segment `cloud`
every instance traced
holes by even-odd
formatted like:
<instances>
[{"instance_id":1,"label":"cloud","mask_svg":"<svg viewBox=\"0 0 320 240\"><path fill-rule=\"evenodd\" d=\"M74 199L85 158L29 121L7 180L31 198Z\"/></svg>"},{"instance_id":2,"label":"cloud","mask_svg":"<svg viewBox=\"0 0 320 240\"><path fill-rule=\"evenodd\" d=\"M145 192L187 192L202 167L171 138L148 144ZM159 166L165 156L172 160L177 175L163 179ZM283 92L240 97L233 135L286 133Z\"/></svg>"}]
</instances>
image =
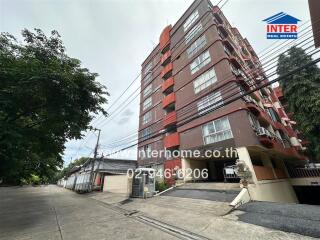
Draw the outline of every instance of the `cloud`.
<instances>
[{"instance_id":1,"label":"cloud","mask_svg":"<svg viewBox=\"0 0 320 240\"><path fill-rule=\"evenodd\" d=\"M58 30L67 49L67 54L82 61L83 67L87 67L90 71L99 73L99 81L106 86L112 95L108 97L110 104L114 102L141 71L141 64L150 53L153 47L152 42L158 43L161 31L169 23L174 24L194 0L175 0L149 1L143 0L101 1L69 0L43 1L39 5L37 0L20 1L16 0L0 0L0 30L19 36L22 28L32 29L35 27L40 28L47 33L54 29ZM223 8L223 12L232 24L237 27L243 36L247 37L257 53L272 43L265 36L265 23L261 20L281 11L285 12L305 21L309 19L308 2L299 0L285 0L279 1L273 0L263 1L245 0L243 1L230 1ZM101 141L109 145L112 139L120 139L132 132L137 132L139 124L139 97L137 97L124 112L118 115L111 121L105 124L107 120L99 120L98 124L94 126L102 129ZM64 158L67 164L72 159L82 156L88 156L91 151L83 146L95 146L96 136L88 132L87 137L81 140L73 140L67 143ZM131 94L127 92L121 99L113 110L124 106L120 104ZM133 91L139 87L140 82L136 81L130 89ZM214 5L219 1L212 1ZM134 153L132 159L137 158Z\"/></svg>"},{"instance_id":2,"label":"cloud","mask_svg":"<svg viewBox=\"0 0 320 240\"><path fill-rule=\"evenodd\" d=\"M120 115L123 116L127 116L128 117L134 115L134 112L132 110L128 109L127 109Z\"/></svg>"},{"instance_id":3,"label":"cloud","mask_svg":"<svg viewBox=\"0 0 320 240\"><path fill-rule=\"evenodd\" d=\"M128 123L130 119L130 117L125 117L121 119L117 122L119 124L117 125L122 125Z\"/></svg>"}]
</instances>

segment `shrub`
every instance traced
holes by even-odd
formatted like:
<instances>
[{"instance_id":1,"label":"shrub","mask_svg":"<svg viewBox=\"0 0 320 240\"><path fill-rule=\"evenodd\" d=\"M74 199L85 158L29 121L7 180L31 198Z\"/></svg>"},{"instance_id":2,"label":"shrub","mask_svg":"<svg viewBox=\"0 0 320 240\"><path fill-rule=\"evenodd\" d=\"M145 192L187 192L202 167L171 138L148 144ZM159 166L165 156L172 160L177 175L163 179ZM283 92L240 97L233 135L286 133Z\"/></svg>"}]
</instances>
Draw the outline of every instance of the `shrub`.
<instances>
[{"instance_id":1,"label":"shrub","mask_svg":"<svg viewBox=\"0 0 320 240\"><path fill-rule=\"evenodd\" d=\"M167 183L163 182L156 181L155 183L155 187L156 191L162 192L163 191L169 188L170 187Z\"/></svg>"}]
</instances>

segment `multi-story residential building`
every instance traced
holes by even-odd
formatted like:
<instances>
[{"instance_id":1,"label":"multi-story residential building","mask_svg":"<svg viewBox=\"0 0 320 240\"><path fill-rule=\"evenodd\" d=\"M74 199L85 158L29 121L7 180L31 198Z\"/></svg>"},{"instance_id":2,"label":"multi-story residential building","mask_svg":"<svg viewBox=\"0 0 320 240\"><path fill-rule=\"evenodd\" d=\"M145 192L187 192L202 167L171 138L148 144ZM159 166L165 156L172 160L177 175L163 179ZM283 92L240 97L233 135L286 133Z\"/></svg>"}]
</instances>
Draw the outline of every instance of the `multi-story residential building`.
<instances>
[{"instance_id":1,"label":"multi-story residential building","mask_svg":"<svg viewBox=\"0 0 320 240\"><path fill-rule=\"evenodd\" d=\"M290 120L293 118L294 114L293 112L290 112L288 105L287 99L284 96L281 86L278 86L273 88L275 94L278 99L279 103L284 111L281 113L282 119L291 127L287 129L290 131L290 136L294 137L296 137L291 140L295 141L297 139L300 143L302 146L301 150L305 150L306 149L309 142L302 136L304 134L298 130L295 129L295 125L297 124L294 120ZM301 163L301 161L299 165L303 165Z\"/></svg>"},{"instance_id":2,"label":"multi-story residential building","mask_svg":"<svg viewBox=\"0 0 320 240\"><path fill-rule=\"evenodd\" d=\"M232 147L238 149L245 148L250 156L252 169L256 175L256 180L272 180L286 178L287 173L284 162L304 161L305 157L301 153L301 145L291 126L294 122L290 121L271 86L259 90L241 98L241 94L269 81L263 71L257 55L247 39L243 38L236 27L232 27L218 6L213 6L209 0L196 0L175 24L165 27L161 34L159 43L142 64L142 70L140 106L139 141L138 150L188 150L197 149L202 152L208 149L213 149L223 150ZM183 168L209 168L209 179L218 181L224 180L223 169L226 165L235 163L236 158L187 158L143 157L139 156L137 165L144 166L150 166L159 165L166 169Z\"/></svg>"},{"instance_id":3,"label":"multi-story residential building","mask_svg":"<svg viewBox=\"0 0 320 240\"><path fill-rule=\"evenodd\" d=\"M320 10L319 12L320 6L320 1L314 0L308 0L310 14L312 27L313 30L314 42L316 48L320 47L320 26L319 22L320 16Z\"/></svg>"}]
</instances>

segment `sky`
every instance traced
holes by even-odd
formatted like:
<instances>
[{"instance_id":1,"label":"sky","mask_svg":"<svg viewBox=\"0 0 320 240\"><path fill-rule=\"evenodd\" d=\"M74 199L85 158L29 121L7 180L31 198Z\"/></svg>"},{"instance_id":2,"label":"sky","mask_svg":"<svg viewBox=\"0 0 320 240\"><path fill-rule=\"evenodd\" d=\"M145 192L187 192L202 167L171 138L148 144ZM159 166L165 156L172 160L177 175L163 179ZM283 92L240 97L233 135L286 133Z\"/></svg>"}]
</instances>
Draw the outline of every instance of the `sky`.
<instances>
[{"instance_id":1,"label":"sky","mask_svg":"<svg viewBox=\"0 0 320 240\"><path fill-rule=\"evenodd\" d=\"M117 102L116 100L120 95L139 74L141 69L141 64L159 41L160 32L169 24L174 24L191 4L193 0L0 0L0 32L8 32L17 37L21 36L21 30L25 28L29 29L40 28L48 35L53 29L59 32L66 47L68 55L81 60L83 66L99 74L97 80L106 86L110 95L106 109L112 106L108 111L111 115L109 119L103 117L93 121L93 125L101 129L100 148L99 153L116 150L132 144L131 139L138 130L139 97L133 98L139 87L139 79L135 81L126 93ZM280 12L284 12L301 20L301 25L310 19L307 0L229 0L222 10L225 15L233 26L237 27L242 35L247 38L257 53L269 46L276 40L266 40L265 24L262 20ZM92 156L93 149L97 138L97 131L86 134L84 139L79 141L72 140L67 143L64 155L65 164L81 156ZM120 154L111 157L136 159L136 155L134 151L128 155L124 156ZM125 108L125 101L131 94L133 101ZM214 5L218 3L218 0L211 0ZM123 142L115 142L122 138Z\"/></svg>"}]
</instances>

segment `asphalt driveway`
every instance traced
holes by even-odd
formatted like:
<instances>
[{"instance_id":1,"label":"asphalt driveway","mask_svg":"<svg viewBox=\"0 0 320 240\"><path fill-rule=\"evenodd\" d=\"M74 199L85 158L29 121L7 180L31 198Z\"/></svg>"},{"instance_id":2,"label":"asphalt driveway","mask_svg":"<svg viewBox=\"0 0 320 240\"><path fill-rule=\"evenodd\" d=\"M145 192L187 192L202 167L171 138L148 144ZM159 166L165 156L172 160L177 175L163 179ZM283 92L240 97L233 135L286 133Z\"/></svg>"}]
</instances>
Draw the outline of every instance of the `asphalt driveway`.
<instances>
[{"instance_id":1,"label":"asphalt driveway","mask_svg":"<svg viewBox=\"0 0 320 240\"><path fill-rule=\"evenodd\" d=\"M218 190L198 189L183 189L175 188L174 190L164 193L163 196L167 196L185 198L199 199L215 201L220 202L230 202L238 195L239 191L229 190Z\"/></svg>"},{"instance_id":2,"label":"asphalt driveway","mask_svg":"<svg viewBox=\"0 0 320 240\"><path fill-rule=\"evenodd\" d=\"M243 213L237 214L238 218L240 221L257 225L273 229L275 229L287 232L291 232L313 237L320 238L320 206L300 204L273 203L269 202L251 202L241 206L239 210Z\"/></svg>"}]
</instances>

